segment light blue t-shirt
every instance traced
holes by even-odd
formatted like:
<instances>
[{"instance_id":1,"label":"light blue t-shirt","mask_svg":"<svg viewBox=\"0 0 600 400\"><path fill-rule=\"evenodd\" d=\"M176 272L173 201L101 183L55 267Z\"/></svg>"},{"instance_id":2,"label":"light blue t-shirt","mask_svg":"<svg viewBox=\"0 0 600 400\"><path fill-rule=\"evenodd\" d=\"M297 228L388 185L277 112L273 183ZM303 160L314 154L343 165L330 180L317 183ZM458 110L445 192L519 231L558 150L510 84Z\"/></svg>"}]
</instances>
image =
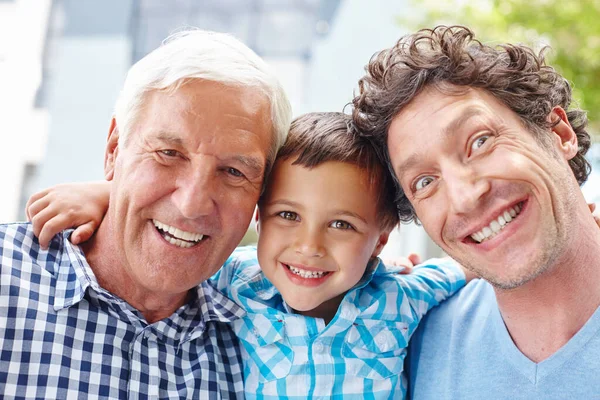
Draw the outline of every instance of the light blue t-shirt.
<instances>
[{"instance_id":1,"label":"light blue t-shirt","mask_svg":"<svg viewBox=\"0 0 600 400\"><path fill-rule=\"evenodd\" d=\"M521 353L511 339L499 312L493 288L485 280L474 280L450 299L432 310L422 322L410 341L408 365L410 399L483 399L487 400L502 399L600 399L600 307L577 334L551 357L539 363L534 363Z\"/></svg>"}]
</instances>

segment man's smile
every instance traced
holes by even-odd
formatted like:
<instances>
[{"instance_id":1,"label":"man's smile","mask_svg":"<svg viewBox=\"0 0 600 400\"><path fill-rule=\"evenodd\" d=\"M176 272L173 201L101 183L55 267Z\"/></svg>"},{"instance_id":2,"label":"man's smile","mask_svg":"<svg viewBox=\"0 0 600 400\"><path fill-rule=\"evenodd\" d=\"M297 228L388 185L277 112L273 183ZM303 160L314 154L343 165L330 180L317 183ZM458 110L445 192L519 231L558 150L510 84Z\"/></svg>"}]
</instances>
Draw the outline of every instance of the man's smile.
<instances>
[{"instance_id":1,"label":"man's smile","mask_svg":"<svg viewBox=\"0 0 600 400\"><path fill-rule=\"evenodd\" d=\"M155 226L163 238L168 242L176 246L184 248L189 248L194 246L201 242L205 236L201 233L187 232L153 219L154 226Z\"/></svg>"},{"instance_id":2,"label":"man's smile","mask_svg":"<svg viewBox=\"0 0 600 400\"><path fill-rule=\"evenodd\" d=\"M470 235L473 240L479 243L483 242L492 238L496 236L505 226L513 221L520 214L523 201L513 206L507 208L502 212L486 226L480 230Z\"/></svg>"}]
</instances>

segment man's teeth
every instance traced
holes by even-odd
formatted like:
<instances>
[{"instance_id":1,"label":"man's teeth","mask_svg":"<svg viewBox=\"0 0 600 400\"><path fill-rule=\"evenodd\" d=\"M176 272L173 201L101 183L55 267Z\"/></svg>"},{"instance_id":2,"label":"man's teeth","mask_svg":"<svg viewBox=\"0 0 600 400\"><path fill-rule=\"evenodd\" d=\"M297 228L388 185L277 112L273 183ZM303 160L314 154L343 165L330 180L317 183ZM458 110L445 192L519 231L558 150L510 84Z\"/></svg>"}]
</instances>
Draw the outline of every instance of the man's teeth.
<instances>
[{"instance_id":1,"label":"man's teeth","mask_svg":"<svg viewBox=\"0 0 600 400\"><path fill-rule=\"evenodd\" d=\"M314 278L320 278L326 275L329 272L323 271L308 271L296 268L290 265L285 264L291 272L302 277L307 279Z\"/></svg>"},{"instance_id":2,"label":"man's teeth","mask_svg":"<svg viewBox=\"0 0 600 400\"><path fill-rule=\"evenodd\" d=\"M502 213L497 219L492 221L489 225L483 228L482 230L471 235L471 238L477 242L482 242L491 238L495 236L499 232L508 224L520 213L522 205L518 204L513 207L511 207Z\"/></svg>"},{"instance_id":3,"label":"man's teeth","mask_svg":"<svg viewBox=\"0 0 600 400\"><path fill-rule=\"evenodd\" d=\"M161 231L163 238L167 241L172 244L180 247L187 248L191 247L198 243L203 239L204 235L199 233L186 232L172 226L167 225L156 220L153 220L155 227Z\"/></svg>"}]
</instances>

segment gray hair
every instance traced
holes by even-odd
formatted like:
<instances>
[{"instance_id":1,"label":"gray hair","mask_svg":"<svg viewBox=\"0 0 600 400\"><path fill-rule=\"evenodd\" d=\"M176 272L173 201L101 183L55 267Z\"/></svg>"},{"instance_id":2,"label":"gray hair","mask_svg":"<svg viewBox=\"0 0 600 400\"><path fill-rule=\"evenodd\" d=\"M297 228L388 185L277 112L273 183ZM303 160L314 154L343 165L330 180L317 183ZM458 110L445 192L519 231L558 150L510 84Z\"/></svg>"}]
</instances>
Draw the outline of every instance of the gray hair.
<instances>
[{"instance_id":1,"label":"gray hair","mask_svg":"<svg viewBox=\"0 0 600 400\"><path fill-rule=\"evenodd\" d=\"M273 132L273 139L268 158L268 166L272 164L278 150L286 140L292 116L291 106L282 86L270 68L258 55L237 39L228 34L192 29L175 33L167 38L162 45L140 60L130 68L115 107L115 118L121 133L119 139L120 143L124 143L132 125L136 122L142 107L145 94L155 90L175 91L189 79L201 79L230 85L255 87L264 92L271 104L271 117Z\"/></svg>"}]
</instances>

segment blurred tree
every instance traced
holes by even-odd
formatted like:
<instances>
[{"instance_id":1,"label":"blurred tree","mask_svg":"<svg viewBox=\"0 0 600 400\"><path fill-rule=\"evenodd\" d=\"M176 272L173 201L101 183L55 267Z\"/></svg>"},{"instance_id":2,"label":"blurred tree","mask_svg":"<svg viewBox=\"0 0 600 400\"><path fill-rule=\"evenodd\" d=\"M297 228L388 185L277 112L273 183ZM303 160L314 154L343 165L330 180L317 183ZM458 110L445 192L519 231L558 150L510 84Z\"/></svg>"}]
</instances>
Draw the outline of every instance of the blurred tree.
<instances>
[{"instance_id":1,"label":"blurred tree","mask_svg":"<svg viewBox=\"0 0 600 400\"><path fill-rule=\"evenodd\" d=\"M575 100L580 107L587 110L590 123L590 131L596 134L600 133L600 0L447 0L443 2L435 0L412 0L416 12L399 19L402 25L415 29L423 27L432 27L439 24L452 25L456 24L468 26L475 31L477 37L488 44L508 42L524 43L538 50L547 44L553 49L546 53L547 62L553 66L572 83Z\"/></svg>"}]
</instances>

